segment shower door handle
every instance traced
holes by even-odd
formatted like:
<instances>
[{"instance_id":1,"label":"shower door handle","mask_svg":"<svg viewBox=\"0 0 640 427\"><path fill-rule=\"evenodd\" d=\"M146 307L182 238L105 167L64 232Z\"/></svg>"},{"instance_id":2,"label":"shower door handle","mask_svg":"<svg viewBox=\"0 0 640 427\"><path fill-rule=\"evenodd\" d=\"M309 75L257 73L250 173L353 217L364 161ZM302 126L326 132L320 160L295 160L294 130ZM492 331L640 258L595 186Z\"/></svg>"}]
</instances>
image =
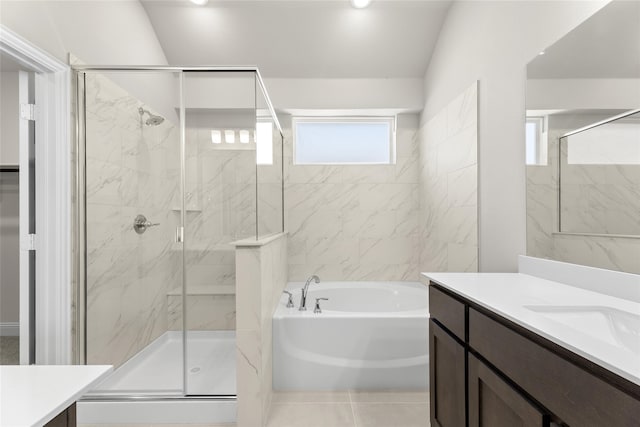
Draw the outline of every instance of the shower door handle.
<instances>
[{"instance_id":1,"label":"shower door handle","mask_svg":"<svg viewBox=\"0 0 640 427\"><path fill-rule=\"evenodd\" d=\"M152 223L149 221L147 219L144 215L140 214L139 215L138 214L134 220L133 227L133 228L137 234L143 234L146 230L147 228L157 226L161 224L157 223Z\"/></svg>"}]
</instances>

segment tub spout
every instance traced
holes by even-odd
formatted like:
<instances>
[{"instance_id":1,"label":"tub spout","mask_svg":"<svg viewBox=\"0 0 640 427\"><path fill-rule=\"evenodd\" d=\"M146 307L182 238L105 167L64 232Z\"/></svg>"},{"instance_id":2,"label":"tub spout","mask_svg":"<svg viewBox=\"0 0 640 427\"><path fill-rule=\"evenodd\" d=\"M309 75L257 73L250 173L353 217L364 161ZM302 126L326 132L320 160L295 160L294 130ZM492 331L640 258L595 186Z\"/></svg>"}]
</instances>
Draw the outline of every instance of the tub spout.
<instances>
[{"instance_id":1,"label":"tub spout","mask_svg":"<svg viewBox=\"0 0 640 427\"><path fill-rule=\"evenodd\" d=\"M308 278L306 282L304 287L302 289L299 311L306 311L306 301L309 284L313 281L317 284L318 283L320 283L320 278L316 275L312 275L312 276Z\"/></svg>"}]
</instances>

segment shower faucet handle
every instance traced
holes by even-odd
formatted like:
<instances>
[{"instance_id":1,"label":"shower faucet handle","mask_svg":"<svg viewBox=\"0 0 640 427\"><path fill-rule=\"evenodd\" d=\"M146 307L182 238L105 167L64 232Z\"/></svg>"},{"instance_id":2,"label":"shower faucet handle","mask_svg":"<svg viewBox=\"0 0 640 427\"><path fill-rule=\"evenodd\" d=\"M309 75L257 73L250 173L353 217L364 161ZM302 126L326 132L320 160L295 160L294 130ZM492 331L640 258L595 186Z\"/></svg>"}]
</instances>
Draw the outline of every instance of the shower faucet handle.
<instances>
[{"instance_id":1,"label":"shower faucet handle","mask_svg":"<svg viewBox=\"0 0 640 427\"><path fill-rule=\"evenodd\" d=\"M314 299L316 300L314 311L315 314L319 314L323 312L322 311L320 305L320 301L323 300L328 301L329 299L330 298L325 298L321 297L323 298L318 298Z\"/></svg>"},{"instance_id":2,"label":"shower faucet handle","mask_svg":"<svg viewBox=\"0 0 640 427\"><path fill-rule=\"evenodd\" d=\"M288 301L286 305L287 308L291 308L295 306L294 305L292 298L292 293L286 290L283 290L283 294L284 293L288 294Z\"/></svg>"},{"instance_id":3,"label":"shower faucet handle","mask_svg":"<svg viewBox=\"0 0 640 427\"><path fill-rule=\"evenodd\" d=\"M140 214L139 215L138 214L134 220L133 227L133 228L137 234L143 234L146 230L147 228L157 226L161 224L157 223L152 223L149 221L147 219L144 215Z\"/></svg>"}]
</instances>

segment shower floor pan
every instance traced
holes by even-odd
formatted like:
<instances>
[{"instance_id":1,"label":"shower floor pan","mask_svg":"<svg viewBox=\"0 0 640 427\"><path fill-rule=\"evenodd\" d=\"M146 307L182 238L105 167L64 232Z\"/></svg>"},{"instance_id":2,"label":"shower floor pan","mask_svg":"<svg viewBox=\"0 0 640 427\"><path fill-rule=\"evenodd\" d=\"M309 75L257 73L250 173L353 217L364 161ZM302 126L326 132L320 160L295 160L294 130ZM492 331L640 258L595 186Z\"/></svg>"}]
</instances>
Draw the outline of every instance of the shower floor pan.
<instances>
[{"instance_id":1,"label":"shower floor pan","mask_svg":"<svg viewBox=\"0 0 640 427\"><path fill-rule=\"evenodd\" d=\"M183 394L183 343L181 331L169 331L162 335L120 367L93 392L88 396L91 400L101 396L105 401L86 400L78 403L78 419L79 423L132 422L168 422L170 418L178 422L192 420L194 415L207 413L210 421L213 414L219 422L235 421L236 401L232 399L226 401L182 399L167 401L167 396ZM187 342L187 365L186 394L190 396L232 396L236 394L236 347L235 331L189 331ZM106 401L111 398L133 397L141 395L154 395L159 400L135 399L128 401ZM170 408L169 414L161 414Z\"/></svg>"}]
</instances>

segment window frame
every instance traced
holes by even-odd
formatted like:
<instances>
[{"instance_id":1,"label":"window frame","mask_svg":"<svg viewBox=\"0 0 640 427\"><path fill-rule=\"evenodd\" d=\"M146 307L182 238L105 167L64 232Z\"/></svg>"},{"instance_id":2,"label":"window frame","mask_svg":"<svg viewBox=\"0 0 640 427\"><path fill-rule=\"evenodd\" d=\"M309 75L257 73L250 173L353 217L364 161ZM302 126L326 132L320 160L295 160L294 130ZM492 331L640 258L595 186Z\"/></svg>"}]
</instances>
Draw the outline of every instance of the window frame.
<instances>
[{"instance_id":1,"label":"window frame","mask_svg":"<svg viewBox=\"0 0 640 427\"><path fill-rule=\"evenodd\" d=\"M535 163L528 163L526 157L527 143L525 130L525 166L548 166L548 142L546 136L547 121L545 116L527 116L525 122L525 126L530 123L535 124L536 132L534 146L535 154L534 152Z\"/></svg>"},{"instance_id":2,"label":"window frame","mask_svg":"<svg viewBox=\"0 0 640 427\"><path fill-rule=\"evenodd\" d=\"M321 165L330 166L344 166L355 165L359 166L374 165L392 165L396 164L396 134L397 116L294 116L292 119L292 137L293 143L292 150L292 164L303 166ZM385 123L389 124L389 133L388 137L389 145L389 162L297 162L297 125L300 123Z\"/></svg>"}]
</instances>

